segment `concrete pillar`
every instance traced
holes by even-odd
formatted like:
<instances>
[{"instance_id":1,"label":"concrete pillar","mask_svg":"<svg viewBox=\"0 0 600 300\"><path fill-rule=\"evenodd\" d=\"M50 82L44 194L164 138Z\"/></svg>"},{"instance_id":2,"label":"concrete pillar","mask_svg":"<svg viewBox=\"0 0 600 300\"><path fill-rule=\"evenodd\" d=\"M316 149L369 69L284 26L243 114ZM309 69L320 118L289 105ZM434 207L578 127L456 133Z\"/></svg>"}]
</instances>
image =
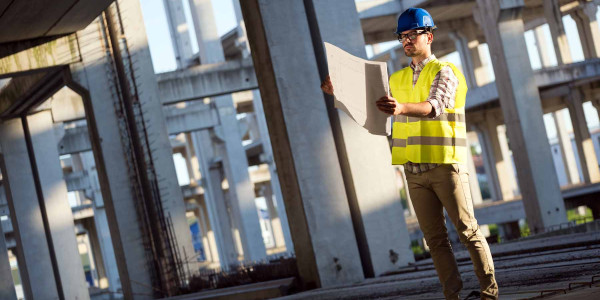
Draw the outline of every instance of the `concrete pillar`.
<instances>
[{"instance_id":1,"label":"concrete pillar","mask_svg":"<svg viewBox=\"0 0 600 300\"><path fill-rule=\"evenodd\" d=\"M186 19L182 0L163 0L163 3L172 41L173 48L175 56L177 69L181 69L186 67L193 53L188 24Z\"/></svg>"},{"instance_id":2,"label":"concrete pillar","mask_svg":"<svg viewBox=\"0 0 600 300\"><path fill-rule=\"evenodd\" d=\"M36 171L42 194L37 196L43 198L47 227L47 234L54 252L55 260L64 299L89 299L89 295L83 267L79 255L72 212L67 199L67 191L66 184L63 179L63 174L59 159L58 142L54 134L52 116L50 111L43 111L27 117L27 122L37 171L33 170L35 175Z\"/></svg>"},{"instance_id":3,"label":"concrete pillar","mask_svg":"<svg viewBox=\"0 0 600 300\"><path fill-rule=\"evenodd\" d=\"M414 256L410 248L410 240L405 222L394 168L391 164L391 155L387 138L370 134L356 123L346 114L333 108L332 102L328 99L331 124L338 153L355 228L358 237L358 243L363 255L363 267L367 266L365 274L377 276L413 262ZM308 0L306 9L317 61L322 80L327 73L323 41L327 41L359 57L366 58L362 29L354 1L341 0L313 0L314 8L311 8ZM366 258L371 260L372 272Z\"/></svg>"},{"instance_id":4,"label":"concrete pillar","mask_svg":"<svg viewBox=\"0 0 600 300\"><path fill-rule=\"evenodd\" d=\"M569 113L573 124L573 128L580 164L582 169L583 181L586 183L592 183L600 181L600 171L591 136L588 128L583 109L583 95L578 88L572 88L570 93L566 101L569 109Z\"/></svg>"},{"instance_id":5,"label":"concrete pillar","mask_svg":"<svg viewBox=\"0 0 600 300\"><path fill-rule=\"evenodd\" d=\"M239 130L235 107L233 105L232 97L230 95L213 98L220 120L220 124L216 130L217 135L223 142L223 147L224 153L222 153L224 168L226 177L229 183L229 192L231 201L232 215L233 219L239 223L238 227L244 254L244 261L260 261L266 259L266 251L263 240L255 202L255 197L254 188L249 176L248 169L248 165L246 153L241 142L242 140Z\"/></svg>"},{"instance_id":6,"label":"concrete pillar","mask_svg":"<svg viewBox=\"0 0 600 300\"><path fill-rule=\"evenodd\" d=\"M571 14L576 23L585 59L588 59L600 57L600 28L596 17L596 13L598 9L598 5L600 1L595 0L590 2L581 0L579 2L579 7Z\"/></svg>"},{"instance_id":7,"label":"concrete pillar","mask_svg":"<svg viewBox=\"0 0 600 300\"><path fill-rule=\"evenodd\" d=\"M571 139L569 135L566 130L566 126L565 122L564 117L561 110L552 113L561 149L561 153L562 159L566 173L567 177L567 182L570 184L575 184L580 182L579 174L577 164L574 153L572 148Z\"/></svg>"},{"instance_id":8,"label":"concrete pillar","mask_svg":"<svg viewBox=\"0 0 600 300\"><path fill-rule=\"evenodd\" d=\"M495 158L493 147L490 136L486 124L475 124L473 127L477 133L480 143L482 150L482 154L486 176L488 184L490 191L490 195L492 200L500 200L503 198L498 178L498 174L496 169Z\"/></svg>"},{"instance_id":9,"label":"concrete pillar","mask_svg":"<svg viewBox=\"0 0 600 300\"><path fill-rule=\"evenodd\" d=\"M502 175L500 180L503 187L505 187L507 195L513 195L513 197L519 195L519 188L515 176L515 169L513 164L513 160L509 146L509 142L507 138L507 129L506 125L501 125L497 127L497 134L498 140L502 155L504 168L506 173ZM506 175L508 177L503 177Z\"/></svg>"},{"instance_id":10,"label":"concrete pillar","mask_svg":"<svg viewBox=\"0 0 600 300\"><path fill-rule=\"evenodd\" d=\"M504 0L477 0L477 8L475 12L482 27L492 55L495 74L500 101L508 134L516 163L519 167L517 173L527 219L533 233L543 231L546 227L566 222L566 213L560 191L545 130L539 93L533 79L533 73L529 65L524 36L524 29L521 11L524 6L524 1Z\"/></svg>"},{"instance_id":11,"label":"concrete pillar","mask_svg":"<svg viewBox=\"0 0 600 300\"><path fill-rule=\"evenodd\" d=\"M214 235L214 239L217 247L218 259L223 269L227 270L230 266L238 263L238 255L235 248L232 232L223 192L221 185L222 179L222 174L219 166L210 166L215 157L212 141L208 130L202 130L197 132L192 132L192 139L195 151L198 158L204 191L204 198L210 226ZM213 261L217 258L213 256Z\"/></svg>"},{"instance_id":12,"label":"concrete pillar","mask_svg":"<svg viewBox=\"0 0 600 300\"><path fill-rule=\"evenodd\" d=\"M534 33L536 45L542 66L542 68L548 67L551 66L551 56L547 47L547 40L542 26L539 26L534 29Z\"/></svg>"},{"instance_id":13,"label":"concrete pillar","mask_svg":"<svg viewBox=\"0 0 600 300\"><path fill-rule=\"evenodd\" d=\"M214 238L214 233L213 233L208 220L206 206L203 199L201 200L197 200L198 206L198 210L195 212L200 224L202 235L202 242L206 261L211 262L218 262L218 253L215 239Z\"/></svg>"},{"instance_id":14,"label":"concrete pillar","mask_svg":"<svg viewBox=\"0 0 600 300\"><path fill-rule=\"evenodd\" d=\"M520 237L520 229L518 220L513 222L510 222L501 224L497 224L498 226L498 234L500 238L504 241L515 239Z\"/></svg>"},{"instance_id":15,"label":"concrete pillar","mask_svg":"<svg viewBox=\"0 0 600 300\"><path fill-rule=\"evenodd\" d=\"M98 172L99 180L109 228L114 248L123 294L127 299L147 299L152 298L152 293L148 291L148 287L153 285L150 275L150 267L147 259L140 220L137 213L136 199L129 174L124 169L130 165L129 158L125 153L132 151L121 143L124 134L120 126L125 126L124 121L120 115L122 112L114 109L120 105L111 61L106 52L97 51L104 48L103 40L98 38L98 32L102 33L102 25L99 19L85 29L77 33L82 54L80 63L70 64L71 70L75 82L68 85L83 96L86 109L86 116Z\"/></svg>"},{"instance_id":16,"label":"concrete pillar","mask_svg":"<svg viewBox=\"0 0 600 300\"><path fill-rule=\"evenodd\" d=\"M258 129L260 134L260 138L263 146L264 161L268 164L270 177L270 186L276 203L278 216L281 230L283 234L286 251L292 253L294 249L287 216L280 185L279 176L273 157L273 151L262 102L259 90L253 90L253 105L258 125Z\"/></svg>"},{"instance_id":17,"label":"concrete pillar","mask_svg":"<svg viewBox=\"0 0 600 300\"><path fill-rule=\"evenodd\" d=\"M24 294L27 299L42 299L46 298L59 299L59 293L57 287L58 282L54 271L48 237L46 233L42 212L36 191L36 185L28 152L23 125L21 119L11 119L3 122L0 126L0 145L4 158L4 166L2 170L4 186L5 187L14 235L18 246L16 250Z\"/></svg>"},{"instance_id":18,"label":"concrete pillar","mask_svg":"<svg viewBox=\"0 0 600 300\"><path fill-rule=\"evenodd\" d=\"M560 10L559 0L543 0L544 15L549 26L558 65L567 64L572 62L571 55L563 22L562 21L562 14Z\"/></svg>"},{"instance_id":19,"label":"concrete pillar","mask_svg":"<svg viewBox=\"0 0 600 300\"><path fill-rule=\"evenodd\" d=\"M16 300L17 298L13 280L12 275L10 263L8 255L8 250L6 246L5 234L4 233L1 222L0 223L0 299L12 300ZM1 173L6 174L3 169ZM4 130L1 126L0 130Z\"/></svg>"},{"instance_id":20,"label":"concrete pillar","mask_svg":"<svg viewBox=\"0 0 600 300\"><path fill-rule=\"evenodd\" d=\"M390 58L387 62L388 74L392 74L397 70L399 70L399 68L397 68L397 64L398 60L397 55L395 50L389 50Z\"/></svg>"},{"instance_id":21,"label":"concrete pillar","mask_svg":"<svg viewBox=\"0 0 600 300\"><path fill-rule=\"evenodd\" d=\"M276 163L280 174L281 186L298 264L301 286L307 288L326 287L363 280L363 272L351 218L347 195L341 191L345 190L341 169L323 95L319 88L320 82L304 3L300 1L276 1L251 0L240 2L252 51L253 60L263 98L263 103ZM340 9L337 1L332 7ZM351 20L359 21L355 15Z\"/></svg>"},{"instance_id":22,"label":"concrete pillar","mask_svg":"<svg viewBox=\"0 0 600 300\"><path fill-rule=\"evenodd\" d=\"M119 277L118 268L110 232L106 210L103 200L94 158L92 152L84 152L79 154L81 157L83 168L86 172L89 178L93 203L95 232L101 253L96 253L101 255L106 278L100 278L101 287L103 287L105 279L107 282L109 291L113 292L117 292L121 289L121 285Z\"/></svg>"},{"instance_id":23,"label":"concrete pillar","mask_svg":"<svg viewBox=\"0 0 600 300\"><path fill-rule=\"evenodd\" d=\"M469 181L472 199L474 205L482 203L483 201L480 188L475 166L473 158L471 151L470 142L476 139L477 137L476 133L471 131L472 132L467 132L467 139L469 142L468 144L469 146L467 150L467 166L469 174Z\"/></svg>"},{"instance_id":24,"label":"concrete pillar","mask_svg":"<svg viewBox=\"0 0 600 300\"><path fill-rule=\"evenodd\" d=\"M397 166L399 176L401 177L402 183L403 188L404 188L407 199L406 198L407 203L407 207L410 216L416 216L416 215L410 194L408 189L408 185L405 173L404 166L402 165L398 165L400 166Z\"/></svg>"},{"instance_id":25,"label":"concrete pillar","mask_svg":"<svg viewBox=\"0 0 600 300\"><path fill-rule=\"evenodd\" d=\"M242 50L242 56L245 58L249 56L251 50L247 38L246 29L241 10L240 1L238 0L233 0L234 10L235 15L238 26L237 27L238 35L238 39L235 44Z\"/></svg>"},{"instance_id":26,"label":"concrete pillar","mask_svg":"<svg viewBox=\"0 0 600 300\"><path fill-rule=\"evenodd\" d=\"M471 52L473 51L469 47L469 41L466 35L459 31L454 31L449 33L449 37L454 41L456 50L459 54L462 65L462 69L469 88L472 88L478 86L475 74L475 69L473 65L472 57ZM470 28L464 30L473 30L471 26ZM474 49L477 50L477 48Z\"/></svg>"},{"instance_id":27,"label":"concrete pillar","mask_svg":"<svg viewBox=\"0 0 600 300\"><path fill-rule=\"evenodd\" d=\"M286 247L282 228L279 214L274 204L275 199L270 185L263 185L262 188L262 193L265 199L267 205L269 216L271 229L276 248L281 248Z\"/></svg>"},{"instance_id":28,"label":"concrete pillar","mask_svg":"<svg viewBox=\"0 0 600 300\"><path fill-rule=\"evenodd\" d=\"M154 72L144 25L140 1L134 0L119 1L119 10L127 15L121 18L124 33L121 37L125 39L130 58L132 71L130 83L132 87L136 84L133 92L137 93L136 97L139 101L145 125L145 136L154 172L148 176L156 182L160 195L164 217L171 216L172 228L179 249L173 249L179 252L179 257L184 257L183 253L194 253L190 231L185 214L185 205L182 193L177 178L172 155L172 150L169 138L161 100L159 98L158 86ZM183 269L195 269L195 263L188 267L184 261Z\"/></svg>"},{"instance_id":29,"label":"concrete pillar","mask_svg":"<svg viewBox=\"0 0 600 300\"><path fill-rule=\"evenodd\" d=\"M198 43L200 62L202 64L210 64L224 61L224 56L221 41L217 31L211 0L188 0L192 18Z\"/></svg>"}]
</instances>

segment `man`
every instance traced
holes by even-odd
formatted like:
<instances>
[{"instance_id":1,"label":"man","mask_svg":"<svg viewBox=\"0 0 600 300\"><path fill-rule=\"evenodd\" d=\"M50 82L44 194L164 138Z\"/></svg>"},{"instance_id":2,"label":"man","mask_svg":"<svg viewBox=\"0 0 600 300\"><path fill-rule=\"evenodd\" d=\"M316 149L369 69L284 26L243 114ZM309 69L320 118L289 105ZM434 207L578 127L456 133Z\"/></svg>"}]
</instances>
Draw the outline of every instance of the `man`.
<instances>
[{"instance_id":1,"label":"man","mask_svg":"<svg viewBox=\"0 0 600 300\"><path fill-rule=\"evenodd\" d=\"M412 58L410 66L390 75L390 87L393 97L383 96L376 103L378 109L394 117L392 136L392 165L404 165L409 191L419 224L428 245L446 299L459 299L462 282L456 261L449 240L443 212L444 207L456 228L461 241L469 251L480 286L482 299L498 299L498 288L495 279L493 262L488 245L475 219L469 185L466 163L468 149L466 139L465 116L464 108L467 89L464 77L454 65L438 61L431 51L435 26L431 15L424 9L410 8L400 15L396 32L406 55ZM324 92L333 95L333 87L328 77L321 86Z\"/></svg>"}]
</instances>

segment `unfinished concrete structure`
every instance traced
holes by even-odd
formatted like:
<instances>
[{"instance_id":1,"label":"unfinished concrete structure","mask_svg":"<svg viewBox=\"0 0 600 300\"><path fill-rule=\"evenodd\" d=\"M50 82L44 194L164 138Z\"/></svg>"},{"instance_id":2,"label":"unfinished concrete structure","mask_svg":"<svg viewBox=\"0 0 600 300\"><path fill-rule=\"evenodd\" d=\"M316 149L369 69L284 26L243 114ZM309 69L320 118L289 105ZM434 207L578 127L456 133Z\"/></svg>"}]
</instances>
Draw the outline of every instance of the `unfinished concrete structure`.
<instances>
[{"instance_id":1,"label":"unfinished concrete structure","mask_svg":"<svg viewBox=\"0 0 600 300\"><path fill-rule=\"evenodd\" d=\"M418 233L409 201L407 226L386 138L369 135L344 114L336 110L318 87L327 72L322 41L330 42L355 55L366 58L365 46L396 39L392 32L398 14L412 5L429 9L439 28L435 33L434 52L439 58L457 50L470 88L466 106L470 143L480 145L491 201L484 201L473 162L469 164L476 216L481 224L498 224L501 235L507 238L519 236L519 221L526 220L532 232L541 232L566 222L566 209L587 205L598 219L600 206L596 199L600 174L594 141L585 120L583 103L589 101L599 109L597 93L600 28L595 20L597 5L594 1L467 1L374 0L361 2L321 0L301 1L233 0L238 27L219 38L210 1L163 0L176 58L176 71L154 75L139 0L99 1L95 7L72 6L66 0L54 7L54 17L43 18L20 32L1 33L0 149L3 157L1 210L4 235L0 241L0 298L15 298L10 269L5 249L16 258L24 297L37 299L40 294L67 299L88 297L86 286L94 286L131 299L167 296L195 270L264 261L272 254L286 253L296 255L303 288L324 287L355 282L393 271L414 261L409 243ZM532 72L523 33L534 29L537 45L545 45L543 25L548 23L557 65L551 67L553 54L544 47L537 47L544 68ZM573 64L562 18L571 15L580 33L585 60ZM3 7L2 23L29 22L48 9L41 0L36 9L24 14L17 2ZM387 61L391 73L410 63L399 46L376 54L373 59ZM552 154L542 116L551 111L558 130L558 157ZM482 59L482 45L486 43L492 56L495 79L489 77ZM188 181L178 184L173 155L185 161ZM573 124L574 148L559 110L566 108ZM188 222L196 224L202 250L195 249ZM193 54L189 29L194 27L199 53ZM267 218L262 217L255 198L263 198ZM192 25L186 22L183 5L190 6ZM76 259L84 252L92 263ZM559 186L562 176L570 186ZM564 163L560 171L552 161Z\"/></svg>"}]
</instances>

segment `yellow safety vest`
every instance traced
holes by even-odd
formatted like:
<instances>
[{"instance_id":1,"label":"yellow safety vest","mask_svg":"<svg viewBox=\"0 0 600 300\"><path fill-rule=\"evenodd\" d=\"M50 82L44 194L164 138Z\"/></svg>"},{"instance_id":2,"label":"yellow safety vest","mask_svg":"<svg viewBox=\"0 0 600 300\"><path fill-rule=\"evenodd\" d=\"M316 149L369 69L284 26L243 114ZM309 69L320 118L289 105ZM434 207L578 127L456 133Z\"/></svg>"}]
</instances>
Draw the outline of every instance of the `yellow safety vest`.
<instances>
[{"instance_id":1,"label":"yellow safety vest","mask_svg":"<svg viewBox=\"0 0 600 300\"><path fill-rule=\"evenodd\" d=\"M442 164L465 163L467 155L467 147L465 117L465 103L467 87L463 74L452 64L435 59L428 62L421 72L416 83L413 88L413 68L407 67L390 75L390 86L392 95L399 103L417 103L426 101L429 95L431 85L437 73L445 66L450 66L459 82L455 96L455 109L444 109L441 115L434 119L427 117L410 117L399 115L394 117L392 136L392 165L404 164L409 161L415 163L438 163Z\"/></svg>"}]
</instances>

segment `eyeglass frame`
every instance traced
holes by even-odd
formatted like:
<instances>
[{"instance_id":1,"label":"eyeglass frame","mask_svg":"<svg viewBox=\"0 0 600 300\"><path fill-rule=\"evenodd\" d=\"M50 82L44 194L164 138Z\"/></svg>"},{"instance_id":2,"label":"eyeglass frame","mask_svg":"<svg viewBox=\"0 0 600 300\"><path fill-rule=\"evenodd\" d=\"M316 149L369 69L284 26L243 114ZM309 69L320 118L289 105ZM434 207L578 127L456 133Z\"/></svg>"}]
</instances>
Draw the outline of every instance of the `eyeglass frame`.
<instances>
[{"instance_id":1,"label":"eyeglass frame","mask_svg":"<svg viewBox=\"0 0 600 300\"><path fill-rule=\"evenodd\" d=\"M426 29L417 29L417 31L412 32L405 34L399 33L401 34L397 34L397 38L400 43L402 43L403 42L405 38L411 40L409 41L413 42L417 39L419 35L425 34L431 32L430 30ZM413 39L411 36L412 34L414 37Z\"/></svg>"}]
</instances>

